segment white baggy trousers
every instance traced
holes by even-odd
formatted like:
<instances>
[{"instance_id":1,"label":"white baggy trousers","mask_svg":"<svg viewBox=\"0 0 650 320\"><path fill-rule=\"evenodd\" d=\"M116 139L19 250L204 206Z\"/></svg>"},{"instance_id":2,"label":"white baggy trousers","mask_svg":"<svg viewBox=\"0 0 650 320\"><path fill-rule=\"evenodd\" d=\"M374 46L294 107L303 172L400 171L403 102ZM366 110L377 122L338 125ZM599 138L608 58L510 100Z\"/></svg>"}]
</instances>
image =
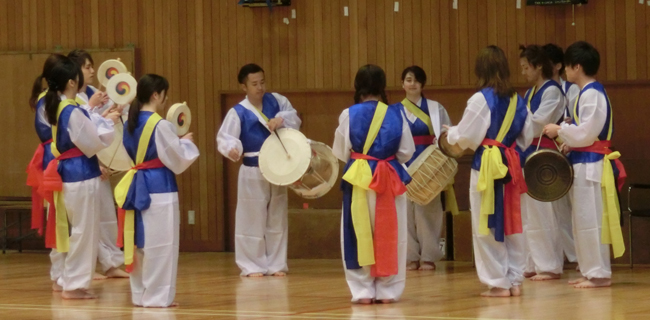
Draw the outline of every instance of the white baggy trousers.
<instances>
[{"instance_id":1,"label":"white baggy trousers","mask_svg":"<svg viewBox=\"0 0 650 320\"><path fill-rule=\"evenodd\" d=\"M407 246L408 250L407 257L407 261L412 262L422 261L431 262L435 262L441 260L444 254L440 249L439 243L441 234L444 214L440 194L428 204L424 206L419 205L407 199L407 206L408 242Z\"/></svg>"}]
</instances>

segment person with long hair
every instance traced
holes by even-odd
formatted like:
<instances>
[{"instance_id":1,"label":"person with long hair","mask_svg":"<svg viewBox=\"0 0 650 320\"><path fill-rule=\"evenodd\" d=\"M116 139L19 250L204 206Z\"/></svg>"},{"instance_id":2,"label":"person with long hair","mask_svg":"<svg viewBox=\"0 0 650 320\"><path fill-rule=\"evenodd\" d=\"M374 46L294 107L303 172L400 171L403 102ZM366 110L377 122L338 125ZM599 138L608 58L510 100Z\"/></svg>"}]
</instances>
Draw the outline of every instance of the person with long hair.
<instances>
[{"instance_id":1,"label":"person with long hair","mask_svg":"<svg viewBox=\"0 0 650 320\"><path fill-rule=\"evenodd\" d=\"M574 104L571 123L549 124L544 128L545 134L552 138L559 136L564 142L563 148L570 149L569 160L573 165L574 177L572 186L569 192L571 199L575 247L582 278L569 281L576 288L590 288L611 286L611 266L609 244L612 245L613 256L617 258L623 255L625 248L620 223L620 208L617 193L623 186L626 175L624 168L619 159L621 153L610 150L614 131L613 116L613 109L603 85L595 79L600 65L600 56L598 50L585 41L579 41L566 48L565 57L567 80L578 85L582 89Z\"/></svg>"},{"instance_id":2,"label":"person with long hair","mask_svg":"<svg viewBox=\"0 0 650 320\"><path fill-rule=\"evenodd\" d=\"M401 76L402 86L407 96L400 102L393 105L400 109L407 121L414 139L415 147L415 152L410 160L406 164L407 168L429 146L435 144L443 129L442 125L452 125L446 109L440 103L426 98L422 92L427 80L426 72L419 66L411 66L404 69ZM421 206L407 199L407 223L408 227L407 264L407 270L436 270L435 262L440 260L444 255L439 245L443 222L444 212L441 197L442 193L425 206ZM445 199L455 202L455 197ZM449 201L445 204L449 207Z\"/></svg>"},{"instance_id":3,"label":"person with long hair","mask_svg":"<svg viewBox=\"0 0 650 320\"><path fill-rule=\"evenodd\" d=\"M47 120L51 126L52 136L51 151L55 157L48 165L44 173L42 189L52 193L52 201L55 207L55 247L58 253L66 253L63 257L63 272L55 284L55 290L62 290L63 299L91 299L97 297L88 291L94 273L99 231L99 201L96 196L100 181L100 171L96 153L111 144L113 137L113 126L118 116L117 112L109 113L106 118L98 118L91 120L87 112L79 107L75 98L84 81L80 66L65 56L55 64L47 78L48 90L44 97Z\"/></svg>"},{"instance_id":4,"label":"person with long hair","mask_svg":"<svg viewBox=\"0 0 650 320\"><path fill-rule=\"evenodd\" d=\"M193 133L188 133L179 139L176 133L176 127L170 122L162 118L158 113L163 111L166 103L169 86L168 82L164 77L153 74L146 74L138 81L136 97L129 110L129 116L124 132L123 143L135 166L122 179L115 190L115 197L119 208L120 224L124 229L120 231L119 241L123 241L126 269L131 272L131 280L132 303L140 307L166 307L175 306L176 283L179 248L179 233L180 219L178 190L175 175L183 172L199 157L199 150L193 142ZM134 253L134 244L137 248Z\"/></svg>"},{"instance_id":5,"label":"person with long hair","mask_svg":"<svg viewBox=\"0 0 650 320\"><path fill-rule=\"evenodd\" d=\"M407 239L405 186L411 179L403 164L410 160L416 150L409 126L398 107L388 106L385 93L386 79L384 71L376 65L364 65L358 71L354 80L355 93L354 98L355 104L341 112L332 150L335 156L346 164L342 181L343 201L341 232L341 241L346 279L352 295L352 302L363 304L397 302L405 288Z\"/></svg>"},{"instance_id":6,"label":"person with long hair","mask_svg":"<svg viewBox=\"0 0 650 320\"><path fill-rule=\"evenodd\" d=\"M522 168L528 156L529 156L539 148L544 149L557 149L556 142L541 134L545 124L563 122L566 103L565 96L559 83L552 79L553 75L553 66L546 52L540 45L520 46L520 64L522 72L526 79L533 87L527 91L524 99L531 114L534 139L531 146L526 149L517 149L520 155ZM530 278L535 281L559 279L563 271L563 256L560 244L560 236L558 222L556 218L554 202L544 202L533 199L525 193L522 197L522 218L527 247L527 261L524 276Z\"/></svg>"},{"instance_id":7,"label":"person with long hair","mask_svg":"<svg viewBox=\"0 0 650 320\"><path fill-rule=\"evenodd\" d=\"M124 264L123 254L117 246L117 217L110 180L110 170L100 163L100 169L102 173L101 180L100 189L98 193L100 200L100 232L98 252L98 261L102 271L105 275L97 273L94 276L94 280L103 280L107 278L128 278L128 274L119 268ZM80 49L74 49L67 56L80 66L84 77L84 81L80 90L77 95L76 100L82 108L88 112L91 117L101 117L103 113L112 109L123 114L125 112L122 107L115 105L105 92L100 91L91 85L95 76L94 61L91 55L87 51Z\"/></svg>"},{"instance_id":8,"label":"person with long hair","mask_svg":"<svg viewBox=\"0 0 650 320\"><path fill-rule=\"evenodd\" d=\"M480 91L476 93L469 99L461 121L457 125L448 129L448 143L457 144L464 149L475 150L470 179L470 201L474 254L479 280L490 288L481 296L494 297L520 296L525 262L525 239L522 233L521 211L520 198L527 190L515 145L525 149L532 143L532 124L525 102L515 91L510 82L510 72L504 52L498 46L489 46L480 50L476 59L475 74L478 79L477 85Z\"/></svg>"},{"instance_id":9,"label":"person with long hair","mask_svg":"<svg viewBox=\"0 0 650 320\"><path fill-rule=\"evenodd\" d=\"M258 156L262 145L266 139L276 129L284 127L299 130L301 122L296 111L286 97L277 93L266 93L265 71L257 64L246 64L240 70L237 78L241 88L246 94L246 98L229 110L225 117L217 135L218 152L235 163L243 156L243 164L239 170L238 178L237 205L235 221L235 259L243 277L261 277L265 275L284 276L288 270L287 259L288 223L288 208L287 187L270 184L262 175L258 163Z\"/></svg>"}]
</instances>

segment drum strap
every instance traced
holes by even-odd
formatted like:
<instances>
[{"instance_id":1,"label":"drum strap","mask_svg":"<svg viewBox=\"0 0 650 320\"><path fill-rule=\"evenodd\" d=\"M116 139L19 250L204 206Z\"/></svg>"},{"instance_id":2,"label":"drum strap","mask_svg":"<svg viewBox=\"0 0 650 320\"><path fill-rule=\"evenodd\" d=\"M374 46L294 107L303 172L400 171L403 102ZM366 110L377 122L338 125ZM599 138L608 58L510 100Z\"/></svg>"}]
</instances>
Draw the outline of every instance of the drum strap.
<instances>
[{"instance_id":1,"label":"drum strap","mask_svg":"<svg viewBox=\"0 0 650 320\"><path fill-rule=\"evenodd\" d=\"M426 124L429 130L429 134L433 136L434 134L433 125L432 127L432 122L429 115L428 115L424 112L418 107L416 105L406 98L401 102L408 111L412 113L423 122Z\"/></svg>"},{"instance_id":2,"label":"drum strap","mask_svg":"<svg viewBox=\"0 0 650 320\"><path fill-rule=\"evenodd\" d=\"M146 123L139 139L135 163L132 168L128 171L115 188L115 197L118 207L118 235L117 246L124 247L125 263L127 272L133 271L135 239L135 210L124 210L124 206L128 192L132 185L136 173L140 170L165 167L159 158L145 162L144 160L148 146L156 126L163 118L155 112L149 118ZM139 187L133 189L139 193L134 197L150 197L144 181L140 181ZM142 202L150 203L150 198ZM141 210L147 208L137 208Z\"/></svg>"},{"instance_id":3,"label":"drum strap","mask_svg":"<svg viewBox=\"0 0 650 320\"><path fill-rule=\"evenodd\" d=\"M26 171L28 175L26 184L32 188L32 215L31 228L38 231L39 236L43 234L44 224L43 226L44 219L43 212L44 206L43 202L45 197L44 191L40 189L43 179L43 159L46 145L51 143L53 139L51 139L38 145L33 157L28 166Z\"/></svg>"},{"instance_id":4,"label":"drum strap","mask_svg":"<svg viewBox=\"0 0 650 320\"><path fill-rule=\"evenodd\" d=\"M613 252L615 257L621 257L625 250L620 222L620 207L617 192L617 183L619 192L622 188L627 176L623 164L619 159L620 155L619 151L613 152L608 148L612 145L610 141L597 141L589 147L581 148L575 148L571 151L588 152L592 152L605 155L603 163L602 184L603 212L602 223L601 242L604 244L612 244ZM612 165L612 160L619 170L618 181L615 181L615 177Z\"/></svg>"}]
</instances>

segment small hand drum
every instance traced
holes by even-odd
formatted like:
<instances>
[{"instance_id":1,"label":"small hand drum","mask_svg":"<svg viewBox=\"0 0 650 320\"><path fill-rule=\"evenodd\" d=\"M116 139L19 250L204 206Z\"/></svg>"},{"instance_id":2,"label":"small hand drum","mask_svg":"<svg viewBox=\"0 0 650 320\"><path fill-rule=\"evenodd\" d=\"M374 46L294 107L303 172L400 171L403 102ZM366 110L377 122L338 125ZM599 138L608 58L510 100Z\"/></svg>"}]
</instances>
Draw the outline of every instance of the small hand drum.
<instances>
[{"instance_id":1,"label":"small hand drum","mask_svg":"<svg viewBox=\"0 0 650 320\"><path fill-rule=\"evenodd\" d=\"M130 74L126 73L122 73L114 76L109 80L106 87L106 91L110 99L114 101L117 105L125 105L130 103L136 96L137 82Z\"/></svg>"},{"instance_id":2,"label":"small hand drum","mask_svg":"<svg viewBox=\"0 0 650 320\"><path fill-rule=\"evenodd\" d=\"M556 150L548 149L542 149L533 153L527 157L524 167L524 172L526 184L528 188L528 195L533 199L544 202L549 202L557 200L566 195L572 186L574 174L572 165L565 156Z\"/></svg>"},{"instance_id":3,"label":"small hand drum","mask_svg":"<svg viewBox=\"0 0 650 320\"><path fill-rule=\"evenodd\" d=\"M462 149L458 144L452 145L448 143L447 136L448 135L447 131L443 131L438 140L438 147L441 152L448 157L458 159L465 155L470 155L474 152L470 149Z\"/></svg>"},{"instance_id":4,"label":"small hand drum","mask_svg":"<svg viewBox=\"0 0 650 320\"><path fill-rule=\"evenodd\" d=\"M127 152L123 144L123 131L124 129L121 121L114 125L114 139L111 145L97 153L97 156L102 165L114 172L124 172L130 170L132 166L132 161ZM127 115L121 117L123 121L127 120Z\"/></svg>"},{"instance_id":5,"label":"small hand drum","mask_svg":"<svg viewBox=\"0 0 650 320\"><path fill-rule=\"evenodd\" d=\"M118 74L125 73L128 71L125 65L118 59L110 59L112 60L107 60L103 62L100 66L97 71L97 77L99 82L106 88L110 79L114 76Z\"/></svg>"},{"instance_id":6,"label":"small hand drum","mask_svg":"<svg viewBox=\"0 0 650 320\"><path fill-rule=\"evenodd\" d=\"M259 166L262 174L266 180L273 184L281 186L287 186L303 198L312 199L325 195L336 183L338 176L338 161L328 146L322 143L308 140L299 130L285 128L276 130L278 135L272 134L268 137L262 146L259 155Z\"/></svg>"},{"instance_id":7,"label":"small hand drum","mask_svg":"<svg viewBox=\"0 0 650 320\"><path fill-rule=\"evenodd\" d=\"M181 103L177 103L171 106L167 113L166 119L177 127L177 136L183 136L188 133L190 128L191 122L191 113L189 108L185 102Z\"/></svg>"}]
</instances>

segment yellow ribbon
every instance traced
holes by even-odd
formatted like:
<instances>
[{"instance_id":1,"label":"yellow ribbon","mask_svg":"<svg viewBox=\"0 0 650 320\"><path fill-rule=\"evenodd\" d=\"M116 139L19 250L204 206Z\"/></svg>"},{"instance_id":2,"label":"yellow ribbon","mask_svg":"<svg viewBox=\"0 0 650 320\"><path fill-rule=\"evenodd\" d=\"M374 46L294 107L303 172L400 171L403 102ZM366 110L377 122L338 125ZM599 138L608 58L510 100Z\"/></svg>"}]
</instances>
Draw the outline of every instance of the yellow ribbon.
<instances>
[{"instance_id":1,"label":"yellow ribbon","mask_svg":"<svg viewBox=\"0 0 650 320\"><path fill-rule=\"evenodd\" d=\"M53 192L55 210L56 230L56 248L58 252L64 253L69 251L69 230L68 217L64 199L64 195L63 190ZM56 140L58 128L58 120L62 111L69 105L77 105L73 99L67 99L60 102L57 111L57 125L51 125L52 134L51 151L54 157L60 156L60 153L57 147ZM52 160L57 162L58 167L58 160ZM45 92L40 95L45 95Z\"/></svg>"},{"instance_id":2,"label":"yellow ribbon","mask_svg":"<svg viewBox=\"0 0 650 320\"><path fill-rule=\"evenodd\" d=\"M482 192L481 199L481 204L479 226L479 233L483 235L489 235L490 231L488 225L488 219L490 215L494 214L494 197L495 193L494 188L494 181L505 177L508 171L508 167L503 164L501 152L497 146L484 146L485 149L482 155L479 173L479 178L477 184L477 191ZM510 129L516 112L518 98L516 92L511 98L505 117L495 140L501 143Z\"/></svg>"},{"instance_id":3,"label":"yellow ribbon","mask_svg":"<svg viewBox=\"0 0 650 320\"><path fill-rule=\"evenodd\" d=\"M528 97L527 106L528 110L531 110L531 101L535 93L536 87L537 86L533 86L533 87L530 92Z\"/></svg>"},{"instance_id":4,"label":"yellow ribbon","mask_svg":"<svg viewBox=\"0 0 650 320\"><path fill-rule=\"evenodd\" d=\"M406 98L401 101L401 102L404 107L418 118L428 126L429 134L434 136L434 132L430 117L429 115L428 115L418 107L409 100Z\"/></svg>"},{"instance_id":5,"label":"yellow ribbon","mask_svg":"<svg viewBox=\"0 0 650 320\"><path fill-rule=\"evenodd\" d=\"M351 213L357 241L358 260L360 266L375 265L372 229L370 219L370 214L366 194L372 179L372 171L367 160L363 159L356 159L342 178L353 186L351 209ZM363 149L363 154L366 156L369 150L377 136L386 114L388 106L382 102L378 102Z\"/></svg>"},{"instance_id":6,"label":"yellow ribbon","mask_svg":"<svg viewBox=\"0 0 650 320\"><path fill-rule=\"evenodd\" d=\"M133 262L133 258L135 242L134 236L135 234L135 225L134 210L125 210L124 235L124 247L125 265L131 265ZM156 113L153 113L147 121L139 140L135 164L132 163L132 167L143 163L150 140L157 123L163 118ZM132 168L125 174L116 187L114 195L119 208L123 208L127 195L137 169Z\"/></svg>"}]
</instances>

